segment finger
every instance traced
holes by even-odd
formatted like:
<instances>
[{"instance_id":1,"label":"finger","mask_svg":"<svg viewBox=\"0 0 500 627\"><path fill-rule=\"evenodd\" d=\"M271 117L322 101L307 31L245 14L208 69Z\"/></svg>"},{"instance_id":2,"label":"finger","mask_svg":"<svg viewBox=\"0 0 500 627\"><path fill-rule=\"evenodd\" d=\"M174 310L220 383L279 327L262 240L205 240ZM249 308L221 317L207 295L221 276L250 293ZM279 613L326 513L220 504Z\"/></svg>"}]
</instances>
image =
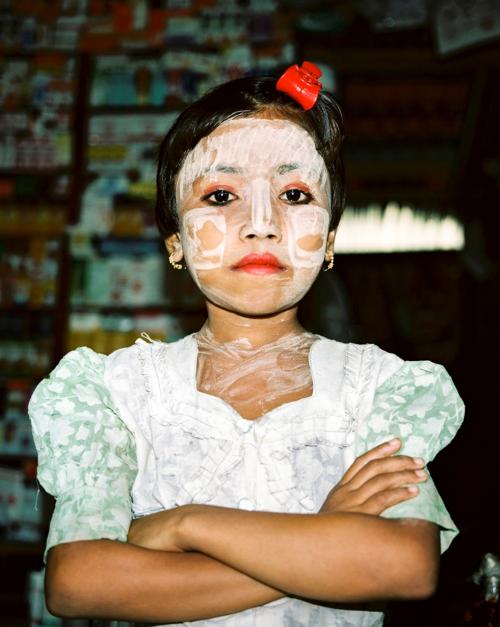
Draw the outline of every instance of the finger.
<instances>
[{"instance_id":1,"label":"finger","mask_svg":"<svg viewBox=\"0 0 500 627\"><path fill-rule=\"evenodd\" d=\"M356 491L361 502L365 502L375 494L391 489L403 487L414 484L425 482L428 478L428 473L420 469L418 470L408 470L378 475L368 481L360 488Z\"/></svg>"},{"instance_id":2,"label":"finger","mask_svg":"<svg viewBox=\"0 0 500 627\"><path fill-rule=\"evenodd\" d=\"M348 469L344 475L340 483L342 484L351 480L365 465L374 460L392 455L401 447L401 442L398 438L394 438L371 449L362 455L358 457Z\"/></svg>"},{"instance_id":3,"label":"finger","mask_svg":"<svg viewBox=\"0 0 500 627\"><path fill-rule=\"evenodd\" d=\"M423 459L410 457L405 455L393 455L393 456L372 460L363 466L352 478L349 483L349 488L354 490L359 489L366 483L377 476L400 472L408 470L414 470L421 469L425 463Z\"/></svg>"},{"instance_id":4,"label":"finger","mask_svg":"<svg viewBox=\"0 0 500 627\"><path fill-rule=\"evenodd\" d=\"M400 487L376 493L360 506L356 507L358 511L374 515L379 515L387 509L397 504L414 498L418 495L420 490L417 486L413 485L412 486Z\"/></svg>"}]
</instances>

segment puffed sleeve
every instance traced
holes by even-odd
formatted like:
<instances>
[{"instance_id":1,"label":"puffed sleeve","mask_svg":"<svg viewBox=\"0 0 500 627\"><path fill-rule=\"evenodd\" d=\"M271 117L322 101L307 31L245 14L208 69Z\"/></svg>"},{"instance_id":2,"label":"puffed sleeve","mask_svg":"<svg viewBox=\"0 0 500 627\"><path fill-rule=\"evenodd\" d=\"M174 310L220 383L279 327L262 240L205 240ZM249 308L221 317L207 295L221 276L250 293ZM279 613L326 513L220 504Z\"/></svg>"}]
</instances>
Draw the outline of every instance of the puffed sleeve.
<instances>
[{"instance_id":1,"label":"puffed sleeve","mask_svg":"<svg viewBox=\"0 0 500 627\"><path fill-rule=\"evenodd\" d=\"M427 464L451 441L462 423L464 414L464 405L450 377L444 367L428 361L404 362L401 367L375 390L371 411L359 422L355 447L357 456L393 437L399 437L403 444L399 453L423 458ZM430 520L441 528L441 552L445 551L458 532L430 476L426 482L418 484L420 491L416 497L387 509L382 515L394 518L416 518Z\"/></svg>"},{"instance_id":2,"label":"puffed sleeve","mask_svg":"<svg viewBox=\"0 0 500 627\"><path fill-rule=\"evenodd\" d=\"M132 435L118 415L103 379L106 356L98 354L87 348L80 348L67 354L49 376L36 387L28 408L38 455L38 480L43 487L57 499L50 526L45 553L54 545L79 540L102 539L126 540L131 517L131 490L137 471L135 444Z\"/></svg>"}]
</instances>

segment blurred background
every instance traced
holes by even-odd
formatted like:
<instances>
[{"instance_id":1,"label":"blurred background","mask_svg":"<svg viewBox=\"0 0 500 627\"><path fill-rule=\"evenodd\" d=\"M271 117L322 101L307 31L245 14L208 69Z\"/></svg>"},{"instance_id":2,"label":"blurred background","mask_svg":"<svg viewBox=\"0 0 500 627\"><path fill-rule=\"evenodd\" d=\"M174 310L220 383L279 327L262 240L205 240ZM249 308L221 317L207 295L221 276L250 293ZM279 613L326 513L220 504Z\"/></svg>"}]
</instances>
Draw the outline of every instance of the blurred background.
<instances>
[{"instance_id":1,"label":"blurred background","mask_svg":"<svg viewBox=\"0 0 500 627\"><path fill-rule=\"evenodd\" d=\"M85 345L105 354L133 342L141 332L169 342L197 329L204 320L203 302L185 272L171 271L153 220L155 166L159 142L181 110L212 86L243 75L279 75L289 64L310 60L321 67L323 85L336 95L345 113L348 206L338 232L335 270L321 275L303 304L300 317L312 330L342 341L372 342L409 360L429 359L447 366L467 407L466 422L453 443L430 465L434 479L461 533L443 558L439 592L429 601L389 604L388 626L487 625L479 588L471 578L486 551L500 553L498 406L499 295L500 105L500 3L496 0L121 0L0 0L0 559L5 577L0 589L0 625L62 625L44 611L41 590L42 554L52 503L36 484L36 457L25 407L34 387L70 348Z\"/></svg>"}]
</instances>

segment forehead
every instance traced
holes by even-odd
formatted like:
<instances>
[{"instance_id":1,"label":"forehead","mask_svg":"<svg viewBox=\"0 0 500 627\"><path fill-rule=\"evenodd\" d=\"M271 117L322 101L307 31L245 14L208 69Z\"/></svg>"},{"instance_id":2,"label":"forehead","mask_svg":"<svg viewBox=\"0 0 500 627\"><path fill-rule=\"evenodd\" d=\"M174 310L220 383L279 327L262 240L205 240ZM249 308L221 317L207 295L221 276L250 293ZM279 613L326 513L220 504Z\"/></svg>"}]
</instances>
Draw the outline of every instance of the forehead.
<instances>
[{"instance_id":1,"label":"forehead","mask_svg":"<svg viewBox=\"0 0 500 627\"><path fill-rule=\"evenodd\" d=\"M280 175L292 170L300 170L315 174L319 181L327 177L324 160L317 150L312 136L304 129L295 123L285 119L234 118L223 123L207 136L203 138L187 156L179 173L178 180L178 190L182 196L198 177L221 171L248 174L263 174L272 171Z\"/></svg>"}]
</instances>

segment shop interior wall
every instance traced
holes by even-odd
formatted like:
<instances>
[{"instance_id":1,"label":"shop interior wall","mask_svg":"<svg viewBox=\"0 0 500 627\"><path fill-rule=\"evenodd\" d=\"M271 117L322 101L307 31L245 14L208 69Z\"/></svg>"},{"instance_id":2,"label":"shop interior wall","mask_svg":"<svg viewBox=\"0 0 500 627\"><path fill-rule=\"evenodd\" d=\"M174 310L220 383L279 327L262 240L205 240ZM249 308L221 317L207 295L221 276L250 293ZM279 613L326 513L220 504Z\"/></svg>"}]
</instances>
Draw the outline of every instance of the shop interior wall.
<instances>
[{"instance_id":1,"label":"shop interior wall","mask_svg":"<svg viewBox=\"0 0 500 627\"><path fill-rule=\"evenodd\" d=\"M416 604L393 604L390 619L394 625L451 624L462 616L464 603L473 592L469 580L485 550L500 553L499 520L497 511L499 466L497 405L499 330L498 218L500 175L500 89L500 49L495 40L439 56L430 26L379 31L348 3L320 3L307 23L303 9L287 5L280 14L264 13L247 42L245 32L236 43L248 45L245 54L229 64L221 51L229 42L205 41L196 56L185 52L190 43L171 32L176 54L165 60L165 49L157 38L138 50L123 45L133 32L116 33L104 43L90 33L73 52L34 49L29 44L0 48L3 69L12 72L12 61L27 62L26 92L38 67L49 68L61 83L58 106L46 102L25 111L22 98L2 101L2 161L0 165L2 278L1 329L1 371L4 438L7 424L6 413L16 398L21 405L34 384L74 345L90 344L105 353L133 340L142 330L171 340L197 328L203 320L204 306L188 276L170 270L153 222L155 146L178 111L205 88L236 75L278 73L289 63L307 59L320 63L345 112L348 205L361 211L374 203L396 202L440 215L452 215L464 226L465 246L460 250L337 254L334 272L322 272L301 309L301 319L314 331L344 341L374 343L409 360L429 359L447 366L467 407L466 422L455 439L430 466L433 477L461 533L443 558L440 589L434 599ZM0 551L12 568L11 622L26 615L26 572L40 567L43 542L51 507L49 499L42 498L43 519L36 522L38 533L27 526L23 533L4 527ZM46 117L55 129L55 147L31 144L25 127L13 134L5 130L6 120L27 112L32 124L41 123L41 111L59 109L69 114ZM0 466L7 479L20 469L32 487L36 463L30 443L25 448L0 452ZM324 11L337 17L336 31L320 32L313 27ZM43 271L44 281L23 276L20 260L28 258ZM120 165L127 185L101 176ZM116 95L121 76L133 90ZM13 336L23 347L13 349ZM135 64L133 81L127 72Z\"/></svg>"}]
</instances>

